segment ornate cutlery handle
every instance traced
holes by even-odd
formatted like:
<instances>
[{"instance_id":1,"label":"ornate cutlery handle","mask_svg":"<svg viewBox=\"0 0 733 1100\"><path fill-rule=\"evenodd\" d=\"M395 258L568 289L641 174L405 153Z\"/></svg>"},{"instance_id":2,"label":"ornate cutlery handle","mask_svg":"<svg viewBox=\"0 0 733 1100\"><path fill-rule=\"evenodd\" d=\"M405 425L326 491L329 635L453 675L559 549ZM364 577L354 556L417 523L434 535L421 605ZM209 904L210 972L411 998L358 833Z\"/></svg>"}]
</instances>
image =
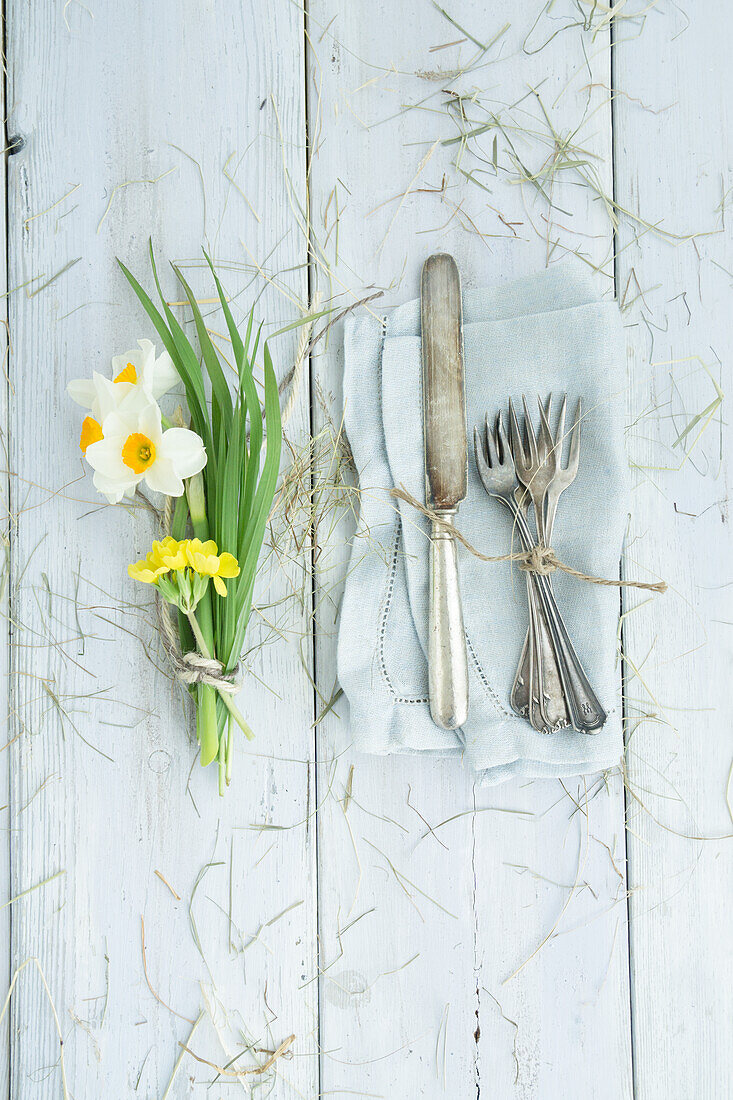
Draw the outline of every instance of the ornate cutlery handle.
<instances>
[{"instance_id":1,"label":"ornate cutlery handle","mask_svg":"<svg viewBox=\"0 0 733 1100\"><path fill-rule=\"evenodd\" d=\"M573 728L590 734L604 726L607 716L588 679L573 646L547 577L532 572L532 579L539 596L555 644L559 670ZM531 549L535 544L528 526L513 498L502 497L508 505L514 516L523 546L527 550Z\"/></svg>"},{"instance_id":2,"label":"ornate cutlery handle","mask_svg":"<svg viewBox=\"0 0 733 1100\"><path fill-rule=\"evenodd\" d=\"M459 586L455 540L450 530L434 522L431 534L431 573L429 629L429 691L431 715L435 723L446 729L460 728L465 722L468 714L468 674L466 645ZM452 523L452 512L440 512L441 519Z\"/></svg>"},{"instance_id":3,"label":"ornate cutlery handle","mask_svg":"<svg viewBox=\"0 0 733 1100\"><path fill-rule=\"evenodd\" d=\"M528 599L534 603L536 610L534 625L530 614L530 624L526 636L510 699L513 710L521 716L529 719L534 728L543 733L550 734L570 725L563 693L563 687L554 646L553 636L546 618L539 594L530 574L527 574ZM529 702L536 693L537 665L541 665L541 700L542 722L535 722Z\"/></svg>"},{"instance_id":4,"label":"ornate cutlery handle","mask_svg":"<svg viewBox=\"0 0 733 1100\"><path fill-rule=\"evenodd\" d=\"M607 716L594 691L577 656L561 615L547 577L540 575L535 575L544 609L548 617L551 631L561 652L559 667L561 678L565 680L565 697L574 729L591 734L604 726Z\"/></svg>"}]
</instances>

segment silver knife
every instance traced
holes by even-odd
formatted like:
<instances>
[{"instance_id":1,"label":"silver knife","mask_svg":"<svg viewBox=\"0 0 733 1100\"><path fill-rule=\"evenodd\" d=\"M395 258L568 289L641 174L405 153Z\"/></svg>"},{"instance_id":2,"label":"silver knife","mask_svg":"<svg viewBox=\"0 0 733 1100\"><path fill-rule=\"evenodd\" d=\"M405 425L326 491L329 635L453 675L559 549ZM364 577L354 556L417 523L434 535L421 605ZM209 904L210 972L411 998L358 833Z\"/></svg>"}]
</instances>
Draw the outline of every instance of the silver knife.
<instances>
[{"instance_id":1,"label":"silver knife","mask_svg":"<svg viewBox=\"0 0 733 1100\"><path fill-rule=\"evenodd\" d=\"M460 278L454 258L446 254L437 254L428 258L423 267L421 287L421 314L426 493L428 505L450 525L467 490L467 457ZM455 542L451 528L433 522L431 534L430 604L429 621L429 690L431 715L436 724L448 730L464 725L468 712L468 671Z\"/></svg>"}]
</instances>

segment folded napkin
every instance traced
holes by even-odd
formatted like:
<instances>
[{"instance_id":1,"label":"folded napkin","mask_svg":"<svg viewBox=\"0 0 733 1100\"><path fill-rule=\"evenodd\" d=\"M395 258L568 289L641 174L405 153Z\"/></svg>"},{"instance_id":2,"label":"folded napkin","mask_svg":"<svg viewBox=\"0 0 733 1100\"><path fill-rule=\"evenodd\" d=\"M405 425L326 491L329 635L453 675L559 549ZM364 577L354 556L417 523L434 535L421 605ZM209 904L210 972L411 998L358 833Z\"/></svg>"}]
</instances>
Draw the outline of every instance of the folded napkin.
<instances>
[{"instance_id":1,"label":"folded napkin","mask_svg":"<svg viewBox=\"0 0 733 1100\"><path fill-rule=\"evenodd\" d=\"M512 777L562 777L597 771L618 763L623 749L617 641L619 591L554 573L553 587L576 650L609 718L594 736L567 730L542 736L511 711L509 697L528 620L524 573L511 563L484 563L459 545L458 556L469 665L469 719L460 731L444 731L431 721L428 700L427 635L429 592L428 522L412 507L389 497L390 488L401 485L421 501L425 494L419 301L412 301L383 318L371 316L348 320L345 330L344 420L359 476L360 514L341 611L338 642L338 676L349 706L350 736L357 750L377 754L464 755L482 783L494 784ZM472 427L526 394L534 412L537 395L567 395L569 423L578 395L584 401L579 475L560 501L552 544L560 560L588 574L617 579L626 518L628 475L623 443L625 358L619 310L614 302L597 302L591 278L559 268L486 290L468 291L463 296L466 401L469 444L468 492L455 523L471 544L487 554L500 555L511 550L512 520L505 508L482 489L473 458Z\"/></svg>"}]
</instances>

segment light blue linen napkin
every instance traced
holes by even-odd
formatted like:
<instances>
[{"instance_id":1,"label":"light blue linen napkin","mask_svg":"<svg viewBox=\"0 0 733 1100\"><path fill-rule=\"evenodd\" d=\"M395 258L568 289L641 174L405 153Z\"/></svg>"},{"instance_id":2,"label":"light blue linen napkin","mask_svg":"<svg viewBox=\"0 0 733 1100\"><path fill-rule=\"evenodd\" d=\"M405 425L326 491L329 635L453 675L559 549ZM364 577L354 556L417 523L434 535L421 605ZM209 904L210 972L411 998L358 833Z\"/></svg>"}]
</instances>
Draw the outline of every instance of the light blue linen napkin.
<instances>
[{"instance_id":1,"label":"light blue linen napkin","mask_svg":"<svg viewBox=\"0 0 733 1100\"><path fill-rule=\"evenodd\" d=\"M619 763L622 751L620 676L617 660L618 588L601 587L556 573L552 584L577 652L609 717L602 730L591 736L568 730L542 736L512 712L508 700L527 624L525 575L510 563L484 563L459 546L459 567L469 661L469 717L461 731L444 731L431 721L427 695L428 525L415 509L388 496L390 488L401 485L421 501L425 494L419 301L412 301L383 318L368 316L348 320L345 330L344 421L360 480L360 516L340 615L337 671L349 708L349 736L358 750L376 754L406 753L444 756L463 753L482 783L494 784L513 777L562 777L597 771ZM580 470L559 504L553 546L560 560L590 574L616 579L626 520L628 473L623 441L625 361L620 314L614 301L598 302L591 278L560 268L491 288L463 294L466 397L469 444L468 494L458 513L457 526L476 548L497 556L511 550L512 522L509 513L482 489L473 458L472 427L525 394L535 408L537 395L568 393L569 416L579 395L583 400Z\"/></svg>"}]
</instances>

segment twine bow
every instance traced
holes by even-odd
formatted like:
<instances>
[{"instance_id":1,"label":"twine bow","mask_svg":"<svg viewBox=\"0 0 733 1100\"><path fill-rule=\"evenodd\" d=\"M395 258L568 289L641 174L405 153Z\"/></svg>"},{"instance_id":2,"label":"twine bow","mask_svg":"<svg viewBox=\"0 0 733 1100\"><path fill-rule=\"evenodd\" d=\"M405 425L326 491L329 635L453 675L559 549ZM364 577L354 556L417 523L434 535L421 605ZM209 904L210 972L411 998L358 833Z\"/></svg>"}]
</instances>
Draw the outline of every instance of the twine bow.
<instances>
[{"instance_id":1,"label":"twine bow","mask_svg":"<svg viewBox=\"0 0 733 1100\"><path fill-rule=\"evenodd\" d=\"M404 501L425 517L451 531L454 536L472 555L485 562L518 562L520 569L546 576L557 570L561 571L580 580L602 586L615 587L626 587L655 592L661 594L667 591L666 581L646 582L631 580L612 580L595 576L576 569L560 561L551 548L539 545L535 546L530 550L495 556L483 554L471 544L461 532L437 513L424 505L407 491L404 486L390 489L390 494L393 498Z\"/></svg>"}]
</instances>

